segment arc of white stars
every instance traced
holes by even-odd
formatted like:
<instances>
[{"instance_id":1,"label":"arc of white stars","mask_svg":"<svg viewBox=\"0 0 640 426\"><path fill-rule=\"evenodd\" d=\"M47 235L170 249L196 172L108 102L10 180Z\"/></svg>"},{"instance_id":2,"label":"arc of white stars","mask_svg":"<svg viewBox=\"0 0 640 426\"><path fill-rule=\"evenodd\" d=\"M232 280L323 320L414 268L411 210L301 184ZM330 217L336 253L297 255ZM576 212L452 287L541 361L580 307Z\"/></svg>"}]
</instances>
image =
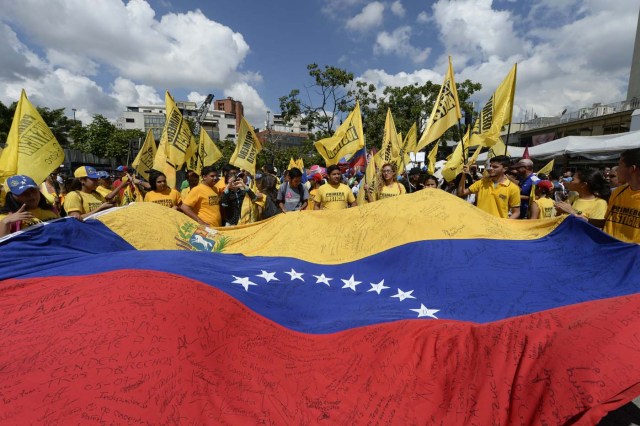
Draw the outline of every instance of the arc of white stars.
<instances>
[{"instance_id":1,"label":"arc of white stars","mask_svg":"<svg viewBox=\"0 0 640 426\"><path fill-rule=\"evenodd\" d=\"M249 289L249 286L254 285L252 286L257 286L257 284L252 282L249 277L238 277L234 275L232 276L236 279L231 283L242 285L247 293Z\"/></svg>"},{"instance_id":2,"label":"arc of white stars","mask_svg":"<svg viewBox=\"0 0 640 426\"><path fill-rule=\"evenodd\" d=\"M429 309L422 304L421 303L421 307L418 309L409 309L414 312L418 313L418 318L423 317L430 317L435 319L439 319L434 315L440 310L436 309Z\"/></svg>"},{"instance_id":3,"label":"arc of white stars","mask_svg":"<svg viewBox=\"0 0 640 426\"><path fill-rule=\"evenodd\" d=\"M396 295L390 296L393 298L398 298L400 302L408 298L415 299L416 299L412 294L414 290L411 290L407 292L405 292L398 288L398 292Z\"/></svg>"},{"instance_id":4,"label":"arc of white stars","mask_svg":"<svg viewBox=\"0 0 640 426\"><path fill-rule=\"evenodd\" d=\"M352 275L348 280L342 279L341 280L344 284L342 288L349 288L353 290L355 293L356 289L356 286L360 284L362 282L358 281L355 281L354 275Z\"/></svg>"},{"instance_id":5,"label":"arc of white stars","mask_svg":"<svg viewBox=\"0 0 640 426\"><path fill-rule=\"evenodd\" d=\"M370 283L371 287L371 289L367 290L367 292L371 292L373 291L377 292L378 295L380 295L382 290L387 289L391 288L390 287L384 286L384 278L383 280L378 283L379 284Z\"/></svg>"},{"instance_id":6,"label":"arc of white stars","mask_svg":"<svg viewBox=\"0 0 640 426\"><path fill-rule=\"evenodd\" d=\"M291 271L287 272L285 271L284 273L288 274L290 276L291 280L292 281L298 279L304 282L304 279L301 277L305 274L303 273L296 272L292 267Z\"/></svg>"},{"instance_id":7,"label":"arc of white stars","mask_svg":"<svg viewBox=\"0 0 640 426\"><path fill-rule=\"evenodd\" d=\"M318 284L322 283L328 285L326 286L330 286L330 285L329 281L333 280L333 278L329 278L327 277L323 274L319 275L313 275L313 277L315 277L317 279L316 284Z\"/></svg>"},{"instance_id":8,"label":"arc of white stars","mask_svg":"<svg viewBox=\"0 0 640 426\"><path fill-rule=\"evenodd\" d=\"M264 270L261 270L261 274L257 275L257 277L260 277L266 280L268 282L267 283L271 281L278 281L280 280L276 277L275 276L275 272L268 272Z\"/></svg>"}]
</instances>

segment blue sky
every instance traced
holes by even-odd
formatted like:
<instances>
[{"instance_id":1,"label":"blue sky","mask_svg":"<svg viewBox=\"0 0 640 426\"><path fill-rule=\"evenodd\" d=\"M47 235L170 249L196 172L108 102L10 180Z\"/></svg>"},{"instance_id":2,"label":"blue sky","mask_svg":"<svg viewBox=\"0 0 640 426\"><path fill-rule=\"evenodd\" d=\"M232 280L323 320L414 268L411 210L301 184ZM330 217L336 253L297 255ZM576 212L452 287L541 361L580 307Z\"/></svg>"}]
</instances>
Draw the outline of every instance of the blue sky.
<instances>
[{"instance_id":1,"label":"blue sky","mask_svg":"<svg viewBox=\"0 0 640 426\"><path fill-rule=\"evenodd\" d=\"M23 87L35 104L52 107L76 108L78 117L86 121L97 112L114 120L127 105L163 102L165 89L178 98L200 102L208 92L219 98L231 96L244 102L246 114L255 127L263 127L266 110L279 111L278 98L309 83L306 64L339 66L376 85L380 91L387 85L403 85L430 80L440 84L446 67L446 56L451 54L458 82L467 78L483 83L484 89L473 99L482 104L516 61L518 65L515 118L533 110L539 115L556 115L566 108L572 110L599 102L607 103L625 100L640 0L534 0L528 1L486 0L389 1L341 0L219 1L175 0L0 0L0 54L4 58L0 73L0 100L7 104L17 99Z\"/></svg>"}]
</instances>

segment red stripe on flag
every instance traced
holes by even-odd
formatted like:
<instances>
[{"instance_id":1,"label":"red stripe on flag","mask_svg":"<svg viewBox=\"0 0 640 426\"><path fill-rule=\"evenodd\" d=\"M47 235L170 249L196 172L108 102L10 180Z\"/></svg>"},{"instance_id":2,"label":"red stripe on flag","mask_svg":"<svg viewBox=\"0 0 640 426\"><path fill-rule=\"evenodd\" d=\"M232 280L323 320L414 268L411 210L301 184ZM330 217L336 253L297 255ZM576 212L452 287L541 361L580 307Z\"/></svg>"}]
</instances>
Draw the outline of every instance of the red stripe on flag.
<instances>
[{"instance_id":1,"label":"red stripe on flag","mask_svg":"<svg viewBox=\"0 0 640 426\"><path fill-rule=\"evenodd\" d=\"M636 327L640 313L640 295L596 301L484 325L442 320L399 321L326 335L309 335L288 330L258 315L228 295L205 284L174 275L150 271L126 270L89 276L7 280L0 289L0 421L8 424L97 422L131 424L145 423L198 424L304 424L327 420L333 424L558 424L572 421L593 424L609 410L616 409L640 393L640 335Z\"/></svg>"}]
</instances>

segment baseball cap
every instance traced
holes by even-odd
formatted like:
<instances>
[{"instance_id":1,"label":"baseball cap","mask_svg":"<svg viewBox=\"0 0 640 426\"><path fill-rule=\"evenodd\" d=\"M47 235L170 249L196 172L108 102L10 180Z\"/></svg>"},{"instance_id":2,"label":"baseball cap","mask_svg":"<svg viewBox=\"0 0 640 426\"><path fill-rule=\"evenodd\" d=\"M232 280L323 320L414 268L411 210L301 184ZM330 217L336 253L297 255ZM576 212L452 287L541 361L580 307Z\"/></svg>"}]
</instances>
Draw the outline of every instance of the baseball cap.
<instances>
[{"instance_id":1,"label":"baseball cap","mask_svg":"<svg viewBox=\"0 0 640 426\"><path fill-rule=\"evenodd\" d=\"M108 172L106 171L99 171L97 172L100 178L105 179L110 178L110 176Z\"/></svg>"},{"instance_id":2,"label":"baseball cap","mask_svg":"<svg viewBox=\"0 0 640 426\"><path fill-rule=\"evenodd\" d=\"M545 190L549 191L553 189L553 184L551 181L547 180L541 180L537 182L536 181L536 186L543 190Z\"/></svg>"},{"instance_id":3,"label":"baseball cap","mask_svg":"<svg viewBox=\"0 0 640 426\"><path fill-rule=\"evenodd\" d=\"M10 192L16 195L20 195L29 189L34 188L38 189L38 186L33 179L28 176L24 175L15 175L8 178L6 182Z\"/></svg>"},{"instance_id":4,"label":"baseball cap","mask_svg":"<svg viewBox=\"0 0 640 426\"><path fill-rule=\"evenodd\" d=\"M85 177L96 179L101 177L101 175L97 172L95 168L88 166L81 166L74 171L74 177L78 178Z\"/></svg>"},{"instance_id":5,"label":"baseball cap","mask_svg":"<svg viewBox=\"0 0 640 426\"><path fill-rule=\"evenodd\" d=\"M116 168L116 171L121 172L126 172L128 171L128 167L126 166L121 165Z\"/></svg>"},{"instance_id":6,"label":"baseball cap","mask_svg":"<svg viewBox=\"0 0 640 426\"><path fill-rule=\"evenodd\" d=\"M323 179L322 175L319 173L317 173L312 176L312 179L317 182L321 182Z\"/></svg>"}]
</instances>

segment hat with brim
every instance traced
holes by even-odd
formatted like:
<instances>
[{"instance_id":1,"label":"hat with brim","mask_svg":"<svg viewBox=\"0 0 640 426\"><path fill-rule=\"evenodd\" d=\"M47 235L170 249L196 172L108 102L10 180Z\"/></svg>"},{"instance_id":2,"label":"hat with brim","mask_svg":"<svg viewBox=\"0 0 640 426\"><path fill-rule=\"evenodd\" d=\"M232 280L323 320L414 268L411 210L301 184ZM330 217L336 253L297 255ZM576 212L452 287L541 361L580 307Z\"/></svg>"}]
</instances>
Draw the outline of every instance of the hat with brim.
<instances>
[{"instance_id":1,"label":"hat with brim","mask_svg":"<svg viewBox=\"0 0 640 426\"><path fill-rule=\"evenodd\" d=\"M29 189L34 188L38 189L38 186L33 179L28 176L24 175L15 175L10 177L5 181L11 193L18 196L22 194Z\"/></svg>"},{"instance_id":2,"label":"hat with brim","mask_svg":"<svg viewBox=\"0 0 640 426\"><path fill-rule=\"evenodd\" d=\"M98 179L102 176L96 171L96 169L90 166L81 166L74 171L74 177L77 178L81 178L86 177L94 179Z\"/></svg>"}]
</instances>

